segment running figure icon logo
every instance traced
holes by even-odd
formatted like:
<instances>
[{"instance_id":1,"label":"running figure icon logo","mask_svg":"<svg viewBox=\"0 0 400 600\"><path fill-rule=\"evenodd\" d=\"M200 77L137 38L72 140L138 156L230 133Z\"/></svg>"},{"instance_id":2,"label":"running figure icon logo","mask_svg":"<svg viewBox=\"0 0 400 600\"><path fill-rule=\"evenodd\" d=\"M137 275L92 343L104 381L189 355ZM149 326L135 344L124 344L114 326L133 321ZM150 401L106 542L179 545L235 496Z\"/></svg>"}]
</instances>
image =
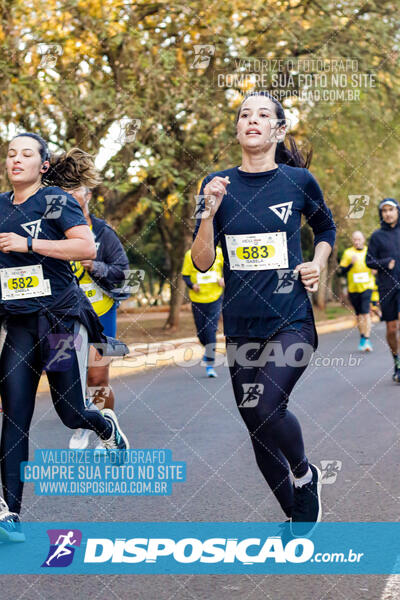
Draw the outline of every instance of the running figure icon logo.
<instances>
[{"instance_id":1,"label":"running figure icon logo","mask_svg":"<svg viewBox=\"0 0 400 600\"><path fill-rule=\"evenodd\" d=\"M321 460L321 471L322 475L321 482L324 484L331 484L335 483L338 474L342 467L342 461L338 460Z\"/></svg>"},{"instance_id":2,"label":"running figure icon logo","mask_svg":"<svg viewBox=\"0 0 400 600\"><path fill-rule=\"evenodd\" d=\"M195 195L196 206L195 211L192 217L194 219L203 219L209 217L212 208L216 202L216 197L212 195Z\"/></svg>"},{"instance_id":3,"label":"running figure icon logo","mask_svg":"<svg viewBox=\"0 0 400 600\"><path fill-rule=\"evenodd\" d=\"M45 567L67 567L72 563L76 547L80 547L82 539L82 532L79 530L57 529L47 530L50 542L50 546L46 561L40 566Z\"/></svg>"},{"instance_id":4,"label":"running figure icon logo","mask_svg":"<svg viewBox=\"0 0 400 600\"><path fill-rule=\"evenodd\" d=\"M138 291L142 281L144 280L145 272L144 270L137 269L135 270L124 270L124 281L117 286L112 289L112 292L126 293L133 294Z\"/></svg>"},{"instance_id":5,"label":"running figure icon logo","mask_svg":"<svg viewBox=\"0 0 400 600\"><path fill-rule=\"evenodd\" d=\"M124 116L119 122L119 133L116 139L117 143L123 144L135 142L137 133L141 127L141 119L131 119Z\"/></svg>"},{"instance_id":6,"label":"running figure icon logo","mask_svg":"<svg viewBox=\"0 0 400 600\"><path fill-rule=\"evenodd\" d=\"M257 384L250 383L250 384L243 383L243 397L242 401L238 407L251 408L257 406L264 389L264 385L259 383Z\"/></svg>"},{"instance_id":7,"label":"running figure icon logo","mask_svg":"<svg viewBox=\"0 0 400 600\"><path fill-rule=\"evenodd\" d=\"M191 69L204 69L208 67L212 56L214 56L215 52L215 46L210 44L206 45L198 45L194 44L194 58L193 62L190 66Z\"/></svg>"},{"instance_id":8,"label":"running figure icon logo","mask_svg":"<svg viewBox=\"0 0 400 600\"><path fill-rule=\"evenodd\" d=\"M355 219L359 219L363 217L366 208L369 204L369 199L370 199L369 195L348 195L349 203L349 208L347 213L346 218Z\"/></svg>"},{"instance_id":9,"label":"running figure icon logo","mask_svg":"<svg viewBox=\"0 0 400 600\"><path fill-rule=\"evenodd\" d=\"M296 280L298 280L298 272L290 269L280 269L276 271L278 278L278 283L274 293L280 293L284 294L289 293L292 291Z\"/></svg>"},{"instance_id":10,"label":"running figure icon logo","mask_svg":"<svg viewBox=\"0 0 400 600\"><path fill-rule=\"evenodd\" d=\"M268 207L286 224L290 215L292 214L292 210L293 201L282 203L275 205Z\"/></svg>"},{"instance_id":11,"label":"running figure icon logo","mask_svg":"<svg viewBox=\"0 0 400 600\"><path fill-rule=\"evenodd\" d=\"M42 57L39 65L39 69L53 69L56 65L58 57L63 54L63 47L59 44L54 44L38 43L37 48L38 54Z\"/></svg>"},{"instance_id":12,"label":"running figure icon logo","mask_svg":"<svg viewBox=\"0 0 400 600\"><path fill-rule=\"evenodd\" d=\"M90 408L94 407L100 410L105 407L105 402L109 399L111 392L111 386L88 386L87 389L89 402L90 404Z\"/></svg>"},{"instance_id":13,"label":"running figure icon logo","mask_svg":"<svg viewBox=\"0 0 400 600\"><path fill-rule=\"evenodd\" d=\"M82 342L82 338L78 333L78 335L59 333L61 334L48 334L47 338L49 345L49 359L44 366L44 371L66 371L70 369L72 365L75 351L81 349Z\"/></svg>"},{"instance_id":14,"label":"running figure icon logo","mask_svg":"<svg viewBox=\"0 0 400 600\"><path fill-rule=\"evenodd\" d=\"M38 219L33 221L22 224L21 225L21 226L32 238L37 239L39 234L41 231L41 219Z\"/></svg>"},{"instance_id":15,"label":"running figure icon logo","mask_svg":"<svg viewBox=\"0 0 400 600\"><path fill-rule=\"evenodd\" d=\"M63 208L67 203L67 195L46 195L46 209L43 218L50 219L56 219L60 218Z\"/></svg>"}]
</instances>

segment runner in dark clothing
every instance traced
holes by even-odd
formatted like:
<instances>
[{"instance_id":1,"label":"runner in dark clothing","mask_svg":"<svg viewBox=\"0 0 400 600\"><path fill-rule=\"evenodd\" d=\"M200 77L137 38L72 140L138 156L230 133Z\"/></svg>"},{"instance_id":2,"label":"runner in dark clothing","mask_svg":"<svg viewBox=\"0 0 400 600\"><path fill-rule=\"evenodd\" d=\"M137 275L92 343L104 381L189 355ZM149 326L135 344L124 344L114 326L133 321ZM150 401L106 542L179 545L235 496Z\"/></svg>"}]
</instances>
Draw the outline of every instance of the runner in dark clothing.
<instances>
[{"instance_id":1,"label":"runner in dark clothing","mask_svg":"<svg viewBox=\"0 0 400 600\"><path fill-rule=\"evenodd\" d=\"M386 335L388 344L394 360L394 366L393 381L400 383L400 362L398 345L400 305L400 225L399 221L400 207L398 202L391 198L386 198L379 203L379 212L381 227L373 232L369 244L366 257L366 264L369 268L377 270L376 278L379 294L382 315L381 320L386 321Z\"/></svg>"},{"instance_id":2,"label":"runner in dark clothing","mask_svg":"<svg viewBox=\"0 0 400 600\"><path fill-rule=\"evenodd\" d=\"M335 226L318 184L307 168L293 141L289 152L283 141L286 124L284 112L280 103L266 93L255 93L248 96L241 105L237 121L237 137L242 149L242 165L207 175L202 184L200 194L206 196L205 218L198 218L191 253L196 269L207 271L215 260L215 247L219 241L223 249L225 290L223 306L223 316L231 378L237 405L250 434L258 466L286 514L291 520L294 534L309 534L321 516L320 490L321 474L306 458L301 428L297 418L287 408L290 393L306 367L312 351L318 346L311 304L307 293L318 288L320 271L325 265L335 240ZM301 217L303 213L314 232L315 255L311 262L303 263L300 241Z\"/></svg>"},{"instance_id":3,"label":"runner in dark clothing","mask_svg":"<svg viewBox=\"0 0 400 600\"><path fill-rule=\"evenodd\" d=\"M59 173L51 170L47 145L41 137L34 134L25 133L17 136L10 142L6 163L7 173L13 189L0 195L2 219L0 225L0 271L1 285L0 318L2 328L6 330L0 357L0 391L4 411L0 451L1 474L5 500L13 514L11 528L16 526L21 506L23 484L20 479L20 464L28 459L29 430L34 408L37 387L43 368L47 372L53 404L63 423L70 428L86 427L95 431L109 449L126 449L129 445L112 410L101 411L85 409L86 365L88 342L106 342L101 325L88 300L80 289L71 269L69 260L94 259L96 251L92 235L77 201L56 185L44 185L59 180L62 184L69 170ZM7 524L0 520L0 534L8 535Z\"/></svg>"}]
</instances>

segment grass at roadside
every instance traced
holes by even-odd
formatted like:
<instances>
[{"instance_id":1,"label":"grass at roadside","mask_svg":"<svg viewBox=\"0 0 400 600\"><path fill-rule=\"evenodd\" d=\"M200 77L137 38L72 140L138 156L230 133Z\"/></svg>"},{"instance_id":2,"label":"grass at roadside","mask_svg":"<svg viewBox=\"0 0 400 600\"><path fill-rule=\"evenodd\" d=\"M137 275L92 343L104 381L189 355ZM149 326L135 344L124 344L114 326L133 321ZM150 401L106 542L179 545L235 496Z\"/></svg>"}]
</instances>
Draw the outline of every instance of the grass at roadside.
<instances>
[{"instance_id":1,"label":"grass at roadside","mask_svg":"<svg viewBox=\"0 0 400 600\"><path fill-rule=\"evenodd\" d=\"M168 313L155 315L154 318L141 320L137 314L132 314L132 319L127 318L127 312L124 313L123 318L119 319L117 336L127 344L146 342L148 343L166 340L197 336L196 333L191 312L185 311L181 313L179 328L176 331L164 330L163 326L167 318ZM338 304L330 304L325 312L318 309L314 309L315 317L317 321L322 321L351 316L351 313L349 309ZM222 318L219 324L219 333L223 333Z\"/></svg>"},{"instance_id":2,"label":"grass at roadside","mask_svg":"<svg viewBox=\"0 0 400 600\"><path fill-rule=\"evenodd\" d=\"M164 330L163 326L167 318L167 314L161 317L152 319L140 320L136 320L135 314L131 322L125 319L118 322L118 327L117 336L127 344L146 342L150 343L152 342L196 336L196 331L194 326L192 314L190 312L181 314L179 327L176 331ZM222 332L222 320L220 323L220 332Z\"/></svg>"},{"instance_id":3,"label":"grass at roadside","mask_svg":"<svg viewBox=\"0 0 400 600\"><path fill-rule=\"evenodd\" d=\"M341 317L348 317L352 315L352 309L339 303L335 304L328 304L326 310L322 311L316 308L314 308L315 319L318 321L335 319Z\"/></svg>"}]
</instances>

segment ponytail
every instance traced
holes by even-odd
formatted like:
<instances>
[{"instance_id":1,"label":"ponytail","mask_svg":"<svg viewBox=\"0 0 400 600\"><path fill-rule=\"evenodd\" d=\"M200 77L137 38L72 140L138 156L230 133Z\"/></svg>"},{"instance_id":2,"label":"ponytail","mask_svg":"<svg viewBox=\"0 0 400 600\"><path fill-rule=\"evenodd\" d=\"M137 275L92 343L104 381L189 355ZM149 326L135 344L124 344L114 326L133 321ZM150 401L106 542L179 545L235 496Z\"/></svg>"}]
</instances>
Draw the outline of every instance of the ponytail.
<instances>
[{"instance_id":1,"label":"ponytail","mask_svg":"<svg viewBox=\"0 0 400 600\"><path fill-rule=\"evenodd\" d=\"M67 190L71 190L83 186L92 189L101 183L101 176L94 164L92 156L79 148L72 148L72 149L60 155L50 157L50 168L42 177L42 182L47 186L57 186Z\"/></svg>"},{"instance_id":2,"label":"ponytail","mask_svg":"<svg viewBox=\"0 0 400 600\"><path fill-rule=\"evenodd\" d=\"M279 164L280 163L286 164L290 166L303 168L307 168L310 166L313 153L312 148L304 155L299 149L292 135L288 135L289 142L290 148L287 147L283 141L277 143L276 151L275 156L275 162Z\"/></svg>"},{"instance_id":3,"label":"ponytail","mask_svg":"<svg viewBox=\"0 0 400 600\"><path fill-rule=\"evenodd\" d=\"M304 156L299 149L292 135L288 135L289 143L290 147L287 147L284 141L278 142L276 147L275 160L276 163L286 164L290 166L302 168L308 168L311 162L313 152L311 148ZM236 125L238 121L243 104L250 96L263 96L269 98L275 105L276 118L279 119L279 126L286 125L286 119L284 110L281 104L273 95L266 91L261 90L257 91L251 92L245 96L237 112L236 119Z\"/></svg>"}]
</instances>

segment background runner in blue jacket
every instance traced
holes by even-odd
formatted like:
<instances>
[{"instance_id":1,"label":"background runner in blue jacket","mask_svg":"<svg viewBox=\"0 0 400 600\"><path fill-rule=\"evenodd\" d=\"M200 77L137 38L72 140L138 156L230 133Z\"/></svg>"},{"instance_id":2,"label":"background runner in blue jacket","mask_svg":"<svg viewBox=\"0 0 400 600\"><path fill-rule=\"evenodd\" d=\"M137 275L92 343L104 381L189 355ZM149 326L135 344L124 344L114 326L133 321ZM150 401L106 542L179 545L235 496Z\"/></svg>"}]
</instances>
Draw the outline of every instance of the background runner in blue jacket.
<instances>
[{"instance_id":1,"label":"background runner in blue jacket","mask_svg":"<svg viewBox=\"0 0 400 600\"><path fill-rule=\"evenodd\" d=\"M96 313L103 327L103 333L107 336L115 338L117 329L117 309L121 295L120 289L125 280L129 265L126 253L117 235L108 223L89 212L89 203L92 197L91 187L95 187L101 183L101 177L95 166L92 156L78 147L60 155L51 157L51 167L57 171L64 172L71 161L75 166L74 179L64 182L70 186L66 190L78 201L88 225L92 232L96 248L96 258L70 262L74 274ZM114 393L110 383L109 371L111 359L100 356L98 351L91 345L89 352L87 379L88 392L87 405L94 404L97 409L108 408L114 410L115 400ZM71 437L69 445L71 449L87 449L92 429L77 428ZM86 185L76 187L76 181L86 181ZM103 449L103 444L99 441L96 448ZM124 298L130 295L125 293Z\"/></svg>"},{"instance_id":2,"label":"background runner in blue jacket","mask_svg":"<svg viewBox=\"0 0 400 600\"><path fill-rule=\"evenodd\" d=\"M102 412L85 409L86 365L88 341L101 342L107 340L102 333L102 326L72 272L69 261L75 259L94 259L96 252L93 237L77 201L58 186L44 184L59 181L63 183L69 172L59 173L50 168L48 147L39 135L25 133L14 138L9 145L6 163L7 173L13 189L0 195L0 202L2 218L0 224L0 273L1 285L0 318L7 332L0 356L0 391L4 412L0 451L1 473L5 500L13 513L20 513L23 485L20 478L20 464L28 459L29 430L34 408L37 387L43 368L47 372L53 404L63 423L70 428L86 427L95 431L108 449L125 449L129 445L112 410L105 408ZM0 521L0 526L5 532L4 523Z\"/></svg>"},{"instance_id":3,"label":"background runner in blue jacket","mask_svg":"<svg viewBox=\"0 0 400 600\"><path fill-rule=\"evenodd\" d=\"M306 366L317 341L311 304L306 292L317 291L321 269L325 266L335 240L335 226L318 184L307 168L293 141L290 152L283 142L286 124L282 105L264 91L248 95L240 107L237 120L237 137L242 149L241 166L210 174L203 181L200 194L205 196L205 218L198 219L192 249L192 260L200 271L208 270L215 259L215 246L220 241L224 256L224 277L226 286L223 305L223 316L231 378L236 401L250 434L258 466L287 516L291 519L292 534L309 533L321 517L320 489L321 477L319 470L309 463L305 453L301 428L297 418L287 408L290 393ZM301 219L304 214L314 233L315 252L312 262L303 262L300 241Z\"/></svg>"},{"instance_id":4,"label":"background runner in blue jacket","mask_svg":"<svg viewBox=\"0 0 400 600\"><path fill-rule=\"evenodd\" d=\"M85 292L103 327L104 334L111 337L115 337L117 332L117 310L119 303L118 296L114 290L122 285L129 267L129 262L124 249L116 233L106 221L97 217L89 212L89 204L92 194L91 190L84 185L70 192L79 203L94 237L96 246L96 258L82 261L73 261L72 266L74 273ZM110 408L114 410L115 402L114 392L110 382L110 360L104 360L92 346L89 353L88 379L87 384L91 394L91 399L99 409ZM92 430L80 430L73 434L70 441L70 448L87 448L88 437ZM96 448L100 450L102 446L100 442Z\"/></svg>"},{"instance_id":5,"label":"background runner in blue jacket","mask_svg":"<svg viewBox=\"0 0 400 600\"><path fill-rule=\"evenodd\" d=\"M370 239L366 257L366 263L369 268L377 270L376 278L380 299L380 303L382 314L381 320L386 321L386 331L387 341L394 360L394 367L393 380L400 383L400 363L398 343L398 332L400 309L400 225L399 220L400 206L394 198L386 198L380 202L378 209L381 225L380 229L375 230Z\"/></svg>"}]
</instances>

